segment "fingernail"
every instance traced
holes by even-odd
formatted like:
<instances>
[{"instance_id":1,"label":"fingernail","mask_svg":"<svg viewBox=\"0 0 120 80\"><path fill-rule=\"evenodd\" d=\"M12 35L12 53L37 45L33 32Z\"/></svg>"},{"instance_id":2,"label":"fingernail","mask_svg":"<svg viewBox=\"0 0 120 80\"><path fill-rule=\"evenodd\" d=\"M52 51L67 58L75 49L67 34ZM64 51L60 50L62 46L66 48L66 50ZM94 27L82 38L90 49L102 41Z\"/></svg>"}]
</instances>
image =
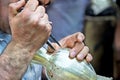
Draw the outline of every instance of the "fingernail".
<instances>
[{"instance_id":1,"label":"fingernail","mask_svg":"<svg viewBox=\"0 0 120 80\"><path fill-rule=\"evenodd\" d=\"M73 58L76 56L76 52L74 51L73 50L70 54L70 57Z\"/></svg>"},{"instance_id":2,"label":"fingernail","mask_svg":"<svg viewBox=\"0 0 120 80\"><path fill-rule=\"evenodd\" d=\"M78 55L77 56L78 61L79 60L83 60L83 56L84 55L80 54Z\"/></svg>"}]
</instances>

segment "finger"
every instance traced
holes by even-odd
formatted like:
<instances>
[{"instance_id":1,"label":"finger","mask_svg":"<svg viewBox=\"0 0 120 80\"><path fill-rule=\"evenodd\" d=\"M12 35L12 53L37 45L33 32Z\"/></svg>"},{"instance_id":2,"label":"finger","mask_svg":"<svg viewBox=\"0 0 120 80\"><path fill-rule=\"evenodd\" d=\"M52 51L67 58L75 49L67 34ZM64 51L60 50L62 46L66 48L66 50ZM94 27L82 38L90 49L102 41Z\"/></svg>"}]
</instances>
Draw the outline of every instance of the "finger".
<instances>
[{"instance_id":1,"label":"finger","mask_svg":"<svg viewBox=\"0 0 120 80\"><path fill-rule=\"evenodd\" d=\"M89 49L86 45L81 52L77 55L77 60L81 60L80 61L84 59L87 55L89 51Z\"/></svg>"},{"instance_id":2,"label":"finger","mask_svg":"<svg viewBox=\"0 0 120 80\"><path fill-rule=\"evenodd\" d=\"M60 48L56 43L52 43L52 45L55 49L56 51ZM47 48L48 53L53 53L55 51L50 47L48 45L48 50Z\"/></svg>"},{"instance_id":3,"label":"finger","mask_svg":"<svg viewBox=\"0 0 120 80\"><path fill-rule=\"evenodd\" d=\"M24 8L25 9L27 9L31 11L35 11L35 10L37 7L39 3L38 4L38 0L28 0Z\"/></svg>"},{"instance_id":4,"label":"finger","mask_svg":"<svg viewBox=\"0 0 120 80\"><path fill-rule=\"evenodd\" d=\"M73 48L74 47L76 42L76 38L75 37L74 39L75 35L72 35L68 36L60 40L59 43L61 44L62 48L66 48L65 47L69 48Z\"/></svg>"},{"instance_id":5,"label":"finger","mask_svg":"<svg viewBox=\"0 0 120 80\"><path fill-rule=\"evenodd\" d=\"M43 26L46 26L46 22L48 22L48 18L46 18L47 14L45 14L45 8L42 6L38 6L36 10L35 9L35 13L34 11L33 14L29 17L31 18L31 22L35 24L36 26L36 24L40 26L37 27ZM47 19L47 20L46 21L46 19Z\"/></svg>"},{"instance_id":6,"label":"finger","mask_svg":"<svg viewBox=\"0 0 120 80\"><path fill-rule=\"evenodd\" d=\"M82 42L83 41L85 37L84 36L81 32L77 32L76 34L75 32L71 38L79 42Z\"/></svg>"},{"instance_id":7,"label":"finger","mask_svg":"<svg viewBox=\"0 0 120 80\"><path fill-rule=\"evenodd\" d=\"M76 36L78 42L82 42L85 38L86 37L82 34L84 33L78 32L77 31Z\"/></svg>"},{"instance_id":8,"label":"finger","mask_svg":"<svg viewBox=\"0 0 120 80\"><path fill-rule=\"evenodd\" d=\"M36 9L35 14L36 15L40 15L37 17L42 18L44 16L45 12L45 8L42 6L40 6Z\"/></svg>"},{"instance_id":9,"label":"finger","mask_svg":"<svg viewBox=\"0 0 120 80\"><path fill-rule=\"evenodd\" d=\"M75 33L66 37L59 41L59 42L63 48L65 47L72 48L78 40L78 42L82 42L84 39L84 35L82 33L78 32L76 33Z\"/></svg>"},{"instance_id":10,"label":"finger","mask_svg":"<svg viewBox=\"0 0 120 80\"><path fill-rule=\"evenodd\" d=\"M74 58L84 47L84 43L76 43L74 47L70 50L70 56L69 54L70 58Z\"/></svg>"},{"instance_id":11,"label":"finger","mask_svg":"<svg viewBox=\"0 0 120 80\"><path fill-rule=\"evenodd\" d=\"M9 6L9 19L10 19L17 15L18 12L17 12L21 7L25 5L25 0L20 0L20 1L13 3L12 2Z\"/></svg>"},{"instance_id":12,"label":"finger","mask_svg":"<svg viewBox=\"0 0 120 80\"><path fill-rule=\"evenodd\" d=\"M39 27L42 27L40 29L42 30L43 29L47 34L48 32L50 36L52 28L52 27L49 22L48 20L48 16L49 15L45 14L44 15L39 21Z\"/></svg>"},{"instance_id":13,"label":"finger","mask_svg":"<svg viewBox=\"0 0 120 80\"><path fill-rule=\"evenodd\" d=\"M49 15L45 14L44 15L42 18L41 17L39 22L40 26L48 26L45 28L50 28L51 30L51 26L48 20L48 16Z\"/></svg>"},{"instance_id":14,"label":"finger","mask_svg":"<svg viewBox=\"0 0 120 80\"><path fill-rule=\"evenodd\" d=\"M91 54L89 52L86 57L86 61L88 62L92 61L93 58Z\"/></svg>"},{"instance_id":15,"label":"finger","mask_svg":"<svg viewBox=\"0 0 120 80\"><path fill-rule=\"evenodd\" d=\"M66 37L60 40L59 43L60 43L62 48L68 47L66 48L71 48L75 45L75 41L70 38L68 37L70 36Z\"/></svg>"}]
</instances>

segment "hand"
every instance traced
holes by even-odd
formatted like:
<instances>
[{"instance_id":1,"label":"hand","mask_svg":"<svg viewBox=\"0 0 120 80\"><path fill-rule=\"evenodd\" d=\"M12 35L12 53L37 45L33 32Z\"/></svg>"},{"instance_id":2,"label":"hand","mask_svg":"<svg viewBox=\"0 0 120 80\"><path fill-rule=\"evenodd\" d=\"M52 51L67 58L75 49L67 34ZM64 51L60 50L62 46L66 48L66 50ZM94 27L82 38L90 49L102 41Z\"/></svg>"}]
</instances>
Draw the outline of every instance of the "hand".
<instances>
[{"instance_id":1,"label":"hand","mask_svg":"<svg viewBox=\"0 0 120 80\"><path fill-rule=\"evenodd\" d=\"M70 54L70 58L76 58L74 57L78 58L76 59L80 61L84 59L85 57L86 61L90 62L92 59L92 57L90 53L89 54L89 49L86 45L85 47L83 41L85 37L84 36L82 33L78 32L77 33L70 35L60 40L59 43L61 44L62 48L67 48L65 47L70 48L71 48ZM52 43L52 44L57 51L60 47L55 43ZM49 48L48 50L49 52L53 52L54 51Z\"/></svg>"},{"instance_id":2,"label":"hand","mask_svg":"<svg viewBox=\"0 0 120 80\"><path fill-rule=\"evenodd\" d=\"M51 32L51 25L49 23L48 16L45 12L45 8L41 6L38 6L38 0L28 0L26 4L25 5L25 0L21 0L15 3L11 3L9 6L9 20L12 36L12 40L21 45L27 47L29 47L35 50L39 49L47 40ZM19 10L24 6L23 10L20 12L17 11Z\"/></svg>"}]
</instances>

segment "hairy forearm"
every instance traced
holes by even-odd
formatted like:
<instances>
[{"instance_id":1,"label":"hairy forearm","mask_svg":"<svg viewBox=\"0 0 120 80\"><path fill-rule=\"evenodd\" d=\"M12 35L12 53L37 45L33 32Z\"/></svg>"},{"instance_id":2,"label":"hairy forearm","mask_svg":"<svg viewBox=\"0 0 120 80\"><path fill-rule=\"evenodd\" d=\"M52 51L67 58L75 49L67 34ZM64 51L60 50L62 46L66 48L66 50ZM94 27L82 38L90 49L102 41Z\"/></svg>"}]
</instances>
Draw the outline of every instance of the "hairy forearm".
<instances>
[{"instance_id":1,"label":"hairy forearm","mask_svg":"<svg viewBox=\"0 0 120 80\"><path fill-rule=\"evenodd\" d=\"M29 63L30 63L35 52L34 50L31 50L31 48L20 46L22 45L16 44L17 43L11 41L3 53L0 57L0 79L3 80L20 80L22 76L26 70L27 67Z\"/></svg>"}]
</instances>

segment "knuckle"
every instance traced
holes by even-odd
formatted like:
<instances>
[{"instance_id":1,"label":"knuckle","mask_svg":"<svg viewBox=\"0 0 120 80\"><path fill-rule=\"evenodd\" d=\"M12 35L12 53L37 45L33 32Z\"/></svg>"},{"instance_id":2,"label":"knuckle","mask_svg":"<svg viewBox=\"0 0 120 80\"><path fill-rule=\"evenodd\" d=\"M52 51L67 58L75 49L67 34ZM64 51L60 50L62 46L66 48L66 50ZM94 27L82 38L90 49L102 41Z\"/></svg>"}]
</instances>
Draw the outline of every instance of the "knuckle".
<instances>
[{"instance_id":1,"label":"knuckle","mask_svg":"<svg viewBox=\"0 0 120 80\"><path fill-rule=\"evenodd\" d=\"M25 17L30 15L31 13L29 9L24 9L22 12L22 13L24 16Z\"/></svg>"},{"instance_id":2,"label":"knuckle","mask_svg":"<svg viewBox=\"0 0 120 80\"><path fill-rule=\"evenodd\" d=\"M48 32L51 32L52 28L50 25L46 27Z\"/></svg>"},{"instance_id":3,"label":"knuckle","mask_svg":"<svg viewBox=\"0 0 120 80\"><path fill-rule=\"evenodd\" d=\"M32 22L32 23L33 26L37 26L39 21L35 20Z\"/></svg>"},{"instance_id":4,"label":"knuckle","mask_svg":"<svg viewBox=\"0 0 120 80\"><path fill-rule=\"evenodd\" d=\"M78 54L77 57L78 62L79 61L83 60L83 57L80 57Z\"/></svg>"},{"instance_id":5,"label":"knuckle","mask_svg":"<svg viewBox=\"0 0 120 80\"><path fill-rule=\"evenodd\" d=\"M89 50L88 46L83 47L88 51L89 51Z\"/></svg>"},{"instance_id":6,"label":"knuckle","mask_svg":"<svg viewBox=\"0 0 120 80\"><path fill-rule=\"evenodd\" d=\"M49 29L52 30L52 27L49 23Z\"/></svg>"},{"instance_id":7,"label":"knuckle","mask_svg":"<svg viewBox=\"0 0 120 80\"><path fill-rule=\"evenodd\" d=\"M85 37L83 33L81 33L82 37Z\"/></svg>"},{"instance_id":8,"label":"knuckle","mask_svg":"<svg viewBox=\"0 0 120 80\"><path fill-rule=\"evenodd\" d=\"M82 46L86 46L85 45L82 41Z\"/></svg>"},{"instance_id":9,"label":"knuckle","mask_svg":"<svg viewBox=\"0 0 120 80\"><path fill-rule=\"evenodd\" d=\"M81 32L77 32L77 34L81 34Z\"/></svg>"},{"instance_id":10,"label":"knuckle","mask_svg":"<svg viewBox=\"0 0 120 80\"><path fill-rule=\"evenodd\" d=\"M37 26L39 22L39 19L35 18L32 18L31 21L34 26Z\"/></svg>"},{"instance_id":11,"label":"knuckle","mask_svg":"<svg viewBox=\"0 0 120 80\"><path fill-rule=\"evenodd\" d=\"M85 48L85 44L83 42L79 45L83 48Z\"/></svg>"},{"instance_id":12,"label":"knuckle","mask_svg":"<svg viewBox=\"0 0 120 80\"><path fill-rule=\"evenodd\" d=\"M46 26L46 22L42 20L39 22L39 25L45 27Z\"/></svg>"},{"instance_id":13,"label":"knuckle","mask_svg":"<svg viewBox=\"0 0 120 80\"><path fill-rule=\"evenodd\" d=\"M12 4L9 4L8 8L9 6L9 9L16 9L14 7L14 3L10 3Z\"/></svg>"},{"instance_id":14,"label":"knuckle","mask_svg":"<svg viewBox=\"0 0 120 80\"><path fill-rule=\"evenodd\" d=\"M88 56L92 58L92 56L89 52L88 55Z\"/></svg>"},{"instance_id":15,"label":"knuckle","mask_svg":"<svg viewBox=\"0 0 120 80\"><path fill-rule=\"evenodd\" d=\"M45 8L42 6L38 6L37 9L39 9L40 13L41 15L41 13L45 13Z\"/></svg>"},{"instance_id":16,"label":"knuckle","mask_svg":"<svg viewBox=\"0 0 120 80\"><path fill-rule=\"evenodd\" d=\"M93 60L93 58L91 54L89 52L87 56L88 60L89 61Z\"/></svg>"},{"instance_id":17,"label":"knuckle","mask_svg":"<svg viewBox=\"0 0 120 80\"><path fill-rule=\"evenodd\" d=\"M45 16L47 20L48 18L48 16L45 12Z\"/></svg>"},{"instance_id":18,"label":"knuckle","mask_svg":"<svg viewBox=\"0 0 120 80\"><path fill-rule=\"evenodd\" d=\"M84 34L80 32L77 33L82 36L84 38L85 38Z\"/></svg>"},{"instance_id":19,"label":"knuckle","mask_svg":"<svg viewBox=\"0 0 120 80\"><path fill-rule=\"evenodd\" d=\"M26 21L27 20L29 20L33 21L34 19L32 16L31 12L27 9L23 10L20 14L21 18Z\"/></svg>"},{"instance_id":20,"label":"knuckle","mask_svg":"<svg viewBox=\"0 0 120 80\"><path fill-rule=\"evenodd\" d=\"M40 9L45 12L45 10L44 6L39 6Z\"/></svg>"},{"instance_id":21,"label":"knuckle","mask_svg":"<svg viewBox=\"0 0 120 80\"><path fill-rule=\"evenodd\" d=\"M52 28L50 24L42 23L41 24L40 22L39 27L41 27L41 29L47 32L51 32Z\"/></svg>"},{"instance_id":22,"label":"knuckle","mask_svg":"<svg viewBox=\"0 0 120 80\"><path fill-rule=\"evenodd\" d=\"M36 5L39 5L39 3L40 2L36 1Z\"/></svg>"},{"instance_id":23,"label":"knuckle","mask_svg":"<svg viewBox=\"0 0 120 80\"><path fill-rule=\"evenodd\" d=\"M80 32L77 32L76 34L77 38L81 41L83 41L85 38L84 34Z\"/></svg>"},{"instance_id":24,"label":"knuckle","mask_svg":"<svg viewBox=\"0 0 120 80\"><path fill-rule=\"evenodd\" d=\"M77 32L76 34L81 35L82 33L81 32Z\"/></svg>"}]
</instances>

